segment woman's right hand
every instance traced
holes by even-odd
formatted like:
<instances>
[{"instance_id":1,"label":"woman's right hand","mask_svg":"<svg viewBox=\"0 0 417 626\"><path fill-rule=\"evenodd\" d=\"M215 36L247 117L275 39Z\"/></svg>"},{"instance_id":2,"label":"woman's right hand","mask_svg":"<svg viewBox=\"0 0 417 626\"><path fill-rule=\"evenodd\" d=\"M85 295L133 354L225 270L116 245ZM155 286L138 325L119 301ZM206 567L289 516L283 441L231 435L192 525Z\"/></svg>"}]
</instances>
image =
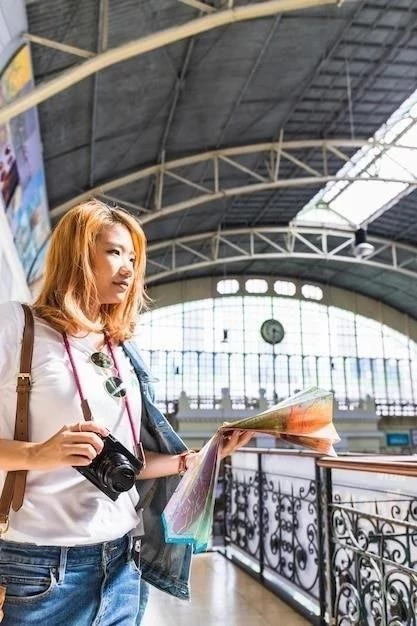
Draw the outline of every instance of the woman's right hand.
<instances>
[{"instance_id":1,"label":"woman's right hand","mask_svg":"<svg viewBox=\"0 0 417 626\"><path fill-rule=\"evenodd\" d=\"M68 466L87 466L102 450L104 445L101 437L105 437L110 433L105 427L93 421L85 421L69 425L66 425L45 442L32 444L30 450L30 469L37 470L50 470Z\"/></svg>"}]
</instances>

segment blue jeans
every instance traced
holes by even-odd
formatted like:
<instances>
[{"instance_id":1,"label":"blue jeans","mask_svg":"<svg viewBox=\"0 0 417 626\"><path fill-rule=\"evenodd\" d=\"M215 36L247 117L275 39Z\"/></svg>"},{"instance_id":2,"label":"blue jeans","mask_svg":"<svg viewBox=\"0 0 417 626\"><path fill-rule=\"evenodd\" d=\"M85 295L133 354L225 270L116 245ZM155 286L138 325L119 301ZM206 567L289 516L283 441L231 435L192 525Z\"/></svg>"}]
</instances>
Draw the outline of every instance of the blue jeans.
<instances>
[{"instance_id":1,"label":"blue jeans","mask_svg":"<svg viewBox=\"0 0 417 626\"><path fill-rule=\"evenodd\" d=\"M25 626L31 624L50 626L135 626L139 617L140 589L140 572L131 557L131 538L127 535L120 539L105 543L74 547L39 546L14 542L0 541L0 585L6 586L6 599L3 607L4 617L1 626Z\"/></svg>"},{"instance_id":2,"label":"blue jeans","mask_svg":"<svg viewBox=\"0 0 417 626\"><path fill-rule=\"evenodd\" d=\"M136 626L140 626L146 607L148 603L149 593L149 585L141 578L140 593L140 603L138 616Z\"/></svg>"}]
</instances>

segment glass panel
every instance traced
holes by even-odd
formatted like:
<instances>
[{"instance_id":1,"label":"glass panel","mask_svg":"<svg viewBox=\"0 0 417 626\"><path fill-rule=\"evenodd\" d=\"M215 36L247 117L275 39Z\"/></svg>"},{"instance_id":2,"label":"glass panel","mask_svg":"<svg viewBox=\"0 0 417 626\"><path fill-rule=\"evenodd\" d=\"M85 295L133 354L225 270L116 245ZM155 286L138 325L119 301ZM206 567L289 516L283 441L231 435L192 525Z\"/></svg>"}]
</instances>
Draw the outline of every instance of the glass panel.
<instances>
[{"instance_id":1,"label":"glass panel","mask_svg":"<svg viewBox=\"0 0 417 626\"><path fill-rule=\"evenodd\" d=\"M182 304L162 308L152 311L151 326L145 331L144 327L142 331L140 324L138 330L138 340L140 345L143 343L153 350L179 350L183 349L182 310ZM147 332L149 339L144 339Z\"/></svg>"},{"instance_id":2,"label":"glass panel","mask_svg":"<svg viewBox=\"0 0 417 626\"><path fill-rule=\"evenodd\" d=\"M290 296L294 296L296 292L296 287L294 283L287 281L282 281L278 280L274 282L274 291L279 295Z\"/></svg>"},{"instance_id":3,"label":"glass panel","mask_svg":"<svg viewBox=\"0 0 417 626\"><path fill-rule=\"evenodd\" d=\"M347 397L347 393L345 380L344 361L343 357L333 357L331 360L332 376L333 386L335 397L339 404L340 408L345 407Z\"/></svg>"},{"instance_id":4,"label":"glass panel","mask_svg":"<svg viewBox=\"0 0 417 626\"><path fill-rule=\"evenodd\" d=\"M367 358L359 358L360 378L360 391L361 397L365 402L369 402L373 399L375 395L373 377L372 372L371 359Z\"/></svg>"},{"instance_id":5,"label":"glass panel","mask_svg":"<svg viewBox=\"0 0 417 626\"><path fill-rule=\"evenodd\" d=\"M230 394L235 409L236 408L245 408L244 395L244 390L241 382L244 381L243 360L241 355L237 354L231 354L230 365Z\"/></svg>"},{"instance_id":6,"label":"glass panel","mask_svg":"<svg viewBox=\"0 0 417 626\"><path fill-rule=\"evenodd\" d=\"M243 305L242 297L238 296L231 296L214 300L214 352L243 352L244 346L243 338L244 334ZM228 330L227 341L224 341L224 329Z\"/></svg>"},{"instance_id":7,"label":"glass panel","mask_svg":"<svg viewBox=\"0 0 417 626\"><path fill-rule=\"evenodd\" d=\"M200 353L199 358L199 378L200 408L213 408L214 404L214 391L213 368L213 353Z\"/></svg>"},{"instance_id":8,"label":"glass panel","mask_svg":"<svg viewBox=\"0 0 417 626\"><path fill-rule=\"evenodd\" d=\"M289 382L289 357L286 355L277 355L275 360L276 366L276 392L279 400L283 400L291 394Z\"/></svg>"},{"instance_id":9,"label":"glass panel","mask_svg":"<svg viewBox=\"0 0 417 626\"><path fill-rule=\"evenodd\" d=\"M153 333L152 318L148 316L145 321L145 317L143 314L140 318L139 325L135 331L135 339L137 342L141 349L141 355L145 351L149 351L153 349Z\"/></svg>"},{"instance_id":10,"label":"glass panel","mask_svg":"<svg viewBox=\"0 0 417 626\"><path fill-rule=\"evenodd\" d=\"M259 359L257 354L247 354L244 356L245 362L245 395L247 399L247 405L256 408L256 402L259 396L260 383L259 378Z\"/></svg>"},{"instance_id":11,"label":"glass panel","mask_svg":"<svg viewBox=\"0 0 417 626\"><path fill-rule=\"evenodd\" d=\"M317 366L316 357L312 356L304 356L303 359L303 377L304 381L303 385L305 389L309 387L318 385L317 376Z\"/></svg>"},{"instance_id":12,"label":"glass panel","mask_svg":"<svg viewBox=\"0 0 417 626\"><path fill-rule=\"evenodd\" d=\"M302 302L301 306L302 324L303 334L302 338L304 355L328 355L330 347L329 336L329 329L327 312L326 307L312 302Z\"/></svg>"},{"instance_id":13,"label":"glass panel","mask_svg":"<svg viewBox=\"0 0 417 626\"><path fill-rule=\"evenodd\" d=\"M184 382L183 389L189 398L190 400L190 408L196 408L198 403L197 397L199 393L199 376L197 356L196 352L188 351L184 353L183 362L183 369L184 367L183 378Z\"/></svg>"},{"instance_id":14,"label":"glass panel","mask_svg":"<svg viewBox=\"0 0 417 626\"><path fill-rule=\"evenodd\" d=\"M402 402L413 403L412 383L411 378L411 374L410 361L402 359L398 363L398 368L400 383L400 395Z\"/></svg>"},{"instance_id":15,"label":"glass panel","mask_svg":"<svg viewBox=\"0 0 417 626\"><path fill-rule=\"evenodd\" d=\"M358 364L356 358L345 358L345 373L346 379L347 397L351 404L358 405L360 396L358 380Z\"/></svg>"},{"instance_id":16,"label":"glass panel","mask_svg":"<svg viewBox=\"0 0 417 626\"><path fill-rule=\"evenodd\" d=\"M219 408L222 395L222 389L228 389L230 392L230 362L229 364L230 355L225 353L218 353L214 355L215 360L214 375L214 392Z\"/></svg>"},{"instance_id":17,"label":"glass panel","mask_svg":"<svg viewBox=\"0 0 417 626\"><path fill-rule=\"evenodd\" d=\"M317 300L322 300L323 296L323 292L321 288L317 286L308 284L304 284L303 286L302 284L301 291L303 296L308 299Z\"/></svg>"},{"instance_id":18,"label":"glass panel","mask_svg":"<svg viewBox=\"0 0 417 626\"><path fill-rule=\"evenodd\" d=\"M382 330L384 346L384 356L388 358L390 357L395 358L408 358L408 340L407 336L386 326L382 326Z\"/></svg>"},{"instance_id":19,"label":"glass panel","mask_svg":"<svg viewBox=\"0 0 417 626\"><path fill-rule=\"evenodd\" d=\"M266 280L264 279L248 279L245 283L245 288L248 293L266 293L268 289L268 284Z\"/></svg>"},{"instance_id":20,"label":"glass panel","mask_svg":"<svg viewBox=\"0 0 417 626\"><path fill-rule=\"evenodd\" d=\"M235 279L226 279L218 281L217 285L217 289L218 293L223 294L234 294L238 292L239 290L239 282Z\"/></svg>"},{"instance_id":21,"label":"glass panel","mask_svg":"<svg viewBox=\"0 0 417 626\"><path fill-rule=\"evenodd\" d=\"M375 402L384 402L388 399L385 378L385 372L384 363L383 359L378 358L372 360L372 365L374 377L375 395Z\"/></svg>"},{"instance_id":22,"label":"glass panel","mask_svg":"<svg viewBox=\"0 0 417 626\"><path fill-rule=\"evenodd\" d=\"M178 398L181 390L182 390L182 378L183 374L182 369L182 352L169 352L166 356L166 395L168 402L172 402Z\"/></svg>"},{"instance_id":23,"label":"glass panel","mask_svg":"<svg viewBox=\"0 0 417 626\"><path fill-rule=\"evenodd\" d=\"M357 315L356 320L357 348L359 358L360 357L383 357L383 346L381 332L381 325L379 322Z\"/></svg>"},{"instance_id":24,"label":"glass panel","mask_svg":"<svg viewBox=\"0 0 417 626\"><path fill-rule=\"evenodd\" d=\"M184 306L183 318L178 323L181 325L176 327L175 331L171 330L174 334L178 330L181 337L183 328L183 343L184 349L191 350L212 351L214 342L213 331L213 300L201 300L194 302L186 303ZM156 334L159 328L156 327Z\"/></svg>"},{"instance_id":25,"label":"glass panel","mask_svg":"<svg viewBox=\"0 0 417 626\"><path fill-rule=\"evenodd\" d=\"M167 396L166 392L167 388L167 353L164 351L154 351L150 353L150 367L154 378L158 379L158 381L155 385L155 392L157 400L165 402L167 401Z\"/></svg>"},{"instance_id":26,"label":"glass panel","mask_svg":"<svg viewBox=\"0 0 417 626\"><path fill-rule=\"evenodd\" d=\"M387 388L389 392L388 396L390 401L400 401L399 378L398 367L398 363L396 359L385 359L385 370L386 376Z\"/></svg>"},{"instance_id":27,"label":"glass panel","mask_svg":"<svg viewBox=\"0 0 417 626\"><path fill-rule=\"evenodd\" d=\"M290 393L293 394L303 389L304 387L302 365L302 360L301 356L291 356L289 360L290 366Z\"/></svg>"},{"instance_id":28,"label":"glass panel","mask_svg":"<svg viewBox=\"0 0 417 626\"><path fill-rule=\"evenodd\" d=\"M260 354L260 387L266 390L266 397L269 402L273 402L274 385L273 382L273 358L272 354Z\"/></svg>"},{"instance_id":29,"label":"glass panel","mask_svg":"<svg viewBox=\"0 0 417 626\"><path fill-rule=\"evenodd\" d=\"M317 362L318 376L318 386L322 389L326 390L330 390L333 388L332 386L330 370L330 359L327 357L319 357Z\"/></svg>"},{"instance_id":30,"label":"glass panel","mask_svg":"<svg viewBox=\"0 0 417 626\"><path fill-rule=\"evenodd\" d=\"M331 351L332 355L337 356L356 356L355 320L354 314L348 311L341 310L334 307L329 307L330 327Z\"/></svg>"}]
</instances>

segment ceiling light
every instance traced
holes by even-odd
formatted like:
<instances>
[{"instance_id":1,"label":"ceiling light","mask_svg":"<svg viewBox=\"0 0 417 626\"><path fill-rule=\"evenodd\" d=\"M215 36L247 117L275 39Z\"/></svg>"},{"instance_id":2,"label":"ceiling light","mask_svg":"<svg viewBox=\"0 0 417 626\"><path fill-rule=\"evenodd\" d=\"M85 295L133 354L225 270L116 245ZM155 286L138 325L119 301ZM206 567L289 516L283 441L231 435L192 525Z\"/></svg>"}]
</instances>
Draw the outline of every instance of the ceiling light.
<instances>
[{"instance_id":1,"label":"ceiling light","mask_svg":"<svg viewBox=\"0 0 417 626\"><path fill-rule=\"evenodd\" d=\"M366 232L364 228L360 228L355 231L353 250L354 254L357 258L363 259L367 258L374 253L375 249L374 245L367 242L366 237Z\"/></svg>"}]
</instances>

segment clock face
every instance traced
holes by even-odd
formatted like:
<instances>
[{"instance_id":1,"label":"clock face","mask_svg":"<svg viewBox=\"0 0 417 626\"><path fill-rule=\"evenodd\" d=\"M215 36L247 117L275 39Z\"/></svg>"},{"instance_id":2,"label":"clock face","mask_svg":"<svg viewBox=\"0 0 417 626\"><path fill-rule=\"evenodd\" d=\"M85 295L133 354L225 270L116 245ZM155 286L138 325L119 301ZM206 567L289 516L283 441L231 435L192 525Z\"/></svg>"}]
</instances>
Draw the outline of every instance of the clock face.
<instances>
[{"instance_id":1,"label":"clock face","mask_svg":"<svg viewBox=\"0 0 417 626\"><path fill-rule=\"evenodd\" d=\"M260 331L262 338L267 342L273 345L279 343L283 340L285 333L283 325L277 320L271 318L263 322Z\"/></svg>"}]
</instances>

